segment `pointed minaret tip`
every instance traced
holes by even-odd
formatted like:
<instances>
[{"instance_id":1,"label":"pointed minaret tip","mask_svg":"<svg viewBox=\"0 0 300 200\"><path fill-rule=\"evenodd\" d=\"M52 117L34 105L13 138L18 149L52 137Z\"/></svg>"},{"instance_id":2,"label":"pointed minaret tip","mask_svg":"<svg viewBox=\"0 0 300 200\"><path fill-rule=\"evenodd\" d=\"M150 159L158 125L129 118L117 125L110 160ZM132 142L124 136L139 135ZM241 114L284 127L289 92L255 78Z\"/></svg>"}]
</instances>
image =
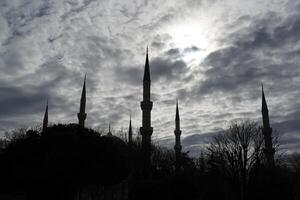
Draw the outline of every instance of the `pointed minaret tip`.
<instances>
[{"instance_id":1,"label":"pointed minaret tip","mask_svg":"<svg viewBox=\"0 0 300 200\"><path fill-rule=\"evenodd\" d=\"M175 120L175 125L176 123L175 127L177 131L178 130L180 129L180 121L179 112L178 103L178 99L176 99L176 109Z\"/></svg>"},{"instance_id":2,"label":"pointed minaret tip","mask_svg":"<svg viewBox=\"0 0 300 200\"><path fill-rule=\"evenodd\" d=\"M47 99L46 103L45 116L46 117L47 117L48 120L48 99ZM46 116L46 115L47 115L47 116Z\"/></svg>"},{"instance_id":3,"label":"pointed minaret tip","mask_svg":"<svg viewBox=\"0 0 300 200\"><path fill-rule=\"evenodd\" d=\"M85 106L86 102L86 76L85 74L84 81L82 91L80 102L80 113L85 113L85 109L86 105Z\"/></svg>"},{"instance_id":4,"label":"pointed minaret tip","mask_svg":"<svg viewBox=\"0 0 300 200\"><path fill-rule=\"evenodd\" d=\"M112 136L111 129L111 124L109 122L109 130L107 134L107 136Z\"/></svg>"},{"instance_id":5,"label":"pointed minaret tip","mask_svg":"<svg viewBox=\"0 0 300 200\"><path fill-rule=\"evenodd\" d=\"M131 117L131 111L130 114L130 119L129 124L128 137L128 141L130 145L132 142L132 130Z\"/></svg>"},{"instance_id":6,"label":"pointed minaret tip","mask_svg":"<svg viewBox=\"0 0 300 200\"><path fill-rule=\"evenodd\" d=\"M132 125L131 116L131 112L130 114L129 127L129 132L132 132Z\"/></svg>"},{"instance_id":7,"label":"pointed minaret tip","mask_svg":"<svg viewBox=\"0 0 300 200\"><path fill-rule=\"evenodd\" d=\"M42 132L46 132L45 131L48 125L48 98L46 102L46 107L44 115L43 123Z\"/></svg>"},{"instance_id":8,"label":"pointed minaret tip","mask_svg":"<svg viewBox=\"0 0 300 200\"><path fill-rule=\"evenodd\" d=\"M176 119L180 118L179 117L179 112L178 103L178 99L176 99Z\"/></svg>"},{"instance_id":9,"label":"pointed minaret tip","mask_svg":"<svg viewBox=\"0 0 300 200\"><path fill-rule=\"evenodd\" d=\"M261 83L262 95L262 112L266 110L268 110L266 101L264 91L263 83Z\"/></svg>"},{"instance_id":10,"label":"pointed minaret tip","mask_svg":"<svg viewBox=\"0 0 300 200\"><path fill-rule=\"evenodd\" d=\"M80 104L79 113L77 114L79 122L79 126L82 127L84 127L85 120L87 115L85 112L86 108L86 74L84 77L84 81L81 95Z\"/></svg>"},{"instance_id":11,"label":"pointed minaret tip","mask_svg":"<svg viewBox=\"0 0 300 200\"><path fill-rule=\"evenodd\" d=\"M149 64L148 51L148 47L147 45L146 51L146 55L145 66L144 73L144 77L143 81L150 81L150 73Z\"/></svg>"}]
</instances>

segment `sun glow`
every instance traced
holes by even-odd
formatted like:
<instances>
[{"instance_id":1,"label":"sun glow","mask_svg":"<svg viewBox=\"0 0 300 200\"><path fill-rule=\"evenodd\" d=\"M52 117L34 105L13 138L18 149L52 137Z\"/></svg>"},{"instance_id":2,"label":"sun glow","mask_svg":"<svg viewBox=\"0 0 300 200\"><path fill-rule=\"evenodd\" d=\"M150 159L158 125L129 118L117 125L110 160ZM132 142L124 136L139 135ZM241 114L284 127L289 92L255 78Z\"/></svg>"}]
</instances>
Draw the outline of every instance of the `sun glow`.
<instances>
[{"instance_id":1,"label":"sun glow","mask_svg":"<svg viewBox=\"0 0 300 200\"><path fill-rule=\"evenodd\" d=\"M198 48L205 49L208 47L208 41L206 37L206 33L200 27L195 24L193 25L182 25L174 26L174 27L170 29L170 33L176 46L180 48L185 48L193 46L197 46Z\"/></svg>"},{"instance_id":2,"label":"sun glow","mask_svg":"<svg viewBox=\"0 0 300 200\"><path fill-rule=\"evenodd\" d=\"M207 54L213 47L212 39L213 35L209 30L211 30L210 28L206 27L204 23L188 22L190 23L172 25L168 29L168 33L171 35L172 39L172 47L181 49L184 53L184 59L187 60L192 60L196 59L198 60L204 58ZM186 49L194 47L195 47L199 50L195 51L185 51Z\"/></svg>"}]
</instances>

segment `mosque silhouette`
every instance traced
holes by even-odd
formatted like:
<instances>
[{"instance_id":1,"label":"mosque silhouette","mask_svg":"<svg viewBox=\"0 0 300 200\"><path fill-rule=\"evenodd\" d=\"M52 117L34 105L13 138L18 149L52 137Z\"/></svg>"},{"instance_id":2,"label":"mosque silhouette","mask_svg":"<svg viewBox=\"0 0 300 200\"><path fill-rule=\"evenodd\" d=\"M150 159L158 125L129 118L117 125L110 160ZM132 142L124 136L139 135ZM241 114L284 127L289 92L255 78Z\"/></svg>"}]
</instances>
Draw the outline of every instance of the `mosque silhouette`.
<instances>
[{"instance_id":1,"label":"mosque silhouette","mask_svg":"<svg viewBox=\"0 0 300 200\"><path fill-rule=\"evenodd\" d=\"M148 53L148 46L146 52L146 57L144 69L143 84L143 98L140 105L142 112L142 125L140 128L140 133L142 137L142 141L141 142L142 146L143 160L145 170L147 171L147 167L150 166L151 158L151 137L153 133L153 127L151 127L151 111L153 106L153 102L151 100L151 86L150 69ZM264 139L264 148L265 160L268 166L274 166L274 156L275 150L272 143L272 129L270 125L268 108L262 83L261 87L262 89L262 110L261 108L263 126L262 131ZM176 101L175 124L175 128L174 132L175 138L175 143L174 147L175 153L175 165L176 171L180 169L181 149L182 151L181 140L180 120L178 104L178 100ZM85 121L87 117L87 113L85 112L86 106L86 76L85 74L81 96L80 103L79 113L77 114L78 120L78 124L81 128L85 128ZM46 131L48 124L48 102L47 100L46 108L43 121L42 129L42 133ZM131 145L133 141L133 134L131 120L131 114L130 116L128 134L128 139L124 139ZM109 130L107 134L108 137L112 137L112 134L109 123Z\"/></svg>"}]
</instances>

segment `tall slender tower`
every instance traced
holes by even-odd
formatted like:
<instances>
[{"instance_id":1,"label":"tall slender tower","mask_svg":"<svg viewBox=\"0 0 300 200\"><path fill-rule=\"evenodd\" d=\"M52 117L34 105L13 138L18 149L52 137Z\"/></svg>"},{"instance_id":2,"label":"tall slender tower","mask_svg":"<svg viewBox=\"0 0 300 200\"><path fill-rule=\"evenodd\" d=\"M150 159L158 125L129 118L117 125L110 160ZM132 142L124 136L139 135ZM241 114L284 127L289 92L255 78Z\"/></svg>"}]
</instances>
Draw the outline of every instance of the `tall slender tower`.
<instances>
[{"instance_id":1,"label":"tall slender tower","mask_svg":"<svg viewBox=\"0 0 300 200\"><path fill-rule=\"evenodd\" d=\"M109 122L109 130L107 134L108 137L111 137L112 135L111 130L111 126Z\"/></svg>"},{"instance_id":2,"label":"tall slender tower","mask_svg":"<svg viewBox=\"0 0 300 200\"><path fill-rule=\"evenodd\" d=\"M175 128L174 132L175 136L175 144L174 148L175 152L175 165L176 171L177 173L180 169L181 150L182 149L180 137L181 136L180 123L179 110L178 105L178 101L177 99L176 105L176 109L175 124Z\"/></svg>"},{"instance_id":3,"label":"tall slender tower","mask_svg":"<svg viewBox=\"0 0 300 200\"><path fill-rule=\"evenodd\" d=\"M147 47L144 73L143 84L143 100L140 105L141 105L142 113L142 126L140 130L142 137L142 147L144 159L144 165L146 170L149 166L150 168L151 147L151 136L153 132L153 128L151 126L151 112L153 104L153 103L150 99L150 88L151 84L150 75L149 61L148 56L148 47Z\"/></svg>"},{"instance_id":4,"label":"tall slender tower","mask_svg":"<svg viewBox=\"0 0 300 200\"><path fill-rule=\"evenodd\" d=\"M86 76L85 74L84 81L81 97L80 104L80 110L78 114L79 126L83 128L85 123L85 118L86 120L87 114L85 113L86 101Z\"/></svg>"},{"instance_id":5,"label":"tall slender tower","mask_svg":"<svg viewBox=\"0 0 300 200\"><path fill-rule=\"evenodd\" d=\"M131 117L131 113L130 115L129 127L128 134L128 142L130 146L132 143L132 130Z\"/></svg>"},{"instance_id":6,"label":"tall slender tower","mask_svg":"<svg viewBox=\"0 0 300 200\"><path fill-rule=\"evenodd\" d=\"M46 131L48 124L48 100L47 100L45 113L44 116L43 123L42 132L44 133Z\"/></svg>"},{"instance_id":7,"label":"tall slender tower","mask_svg":"<svg viewBox=\"0 0 300 200\"><path fill-rule=\"evenodd\" d=\"M264 140L265 146L264 151L266 162L268 166L273 166L274 164L274 157L275 149L273 148L272 139L272 128L270 127L269 118L269 114L267 104L264 93L263 84L262 85L262 115L263 125L263 129L262 131L264 136Z\"/></svg>"}]
</instances>

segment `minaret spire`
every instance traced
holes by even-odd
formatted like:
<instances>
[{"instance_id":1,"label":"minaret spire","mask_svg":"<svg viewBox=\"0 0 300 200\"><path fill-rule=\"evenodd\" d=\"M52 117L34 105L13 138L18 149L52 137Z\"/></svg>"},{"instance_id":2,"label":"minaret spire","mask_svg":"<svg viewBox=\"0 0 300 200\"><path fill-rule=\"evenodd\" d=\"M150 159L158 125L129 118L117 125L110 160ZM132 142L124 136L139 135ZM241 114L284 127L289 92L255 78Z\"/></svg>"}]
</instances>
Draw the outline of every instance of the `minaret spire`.
<instances>
[{"instance_id":1,"label":"minaret spire","mask_svg":"<svg viewBox=\"0 0 300 200\"><path fill-rule=\"evenodd\" d=\"M175 158L176 158L175 162L175 166L176 172L179 172L180 170L181 150L182 149L180 137L181 136L180 123L179 111L178 104L178 98L176 101L176 107L175 124L175 128L174 132L175 136L175 144L174 148L175 152Z\"/></svg>"},{"instance_id":2,"label":"minaret spire","mask_svg":"<svg viewBox=\"0 0 300 200\"><path fill-rule=\"evenodd\" d=\"M262 109L263 125L264 127L268 127L268 128L270 127L269 118L268 108L267 103L265 97L264 91L263 84L261 84L262 90Z\"/></svg>"},{"instance_id":3,"label":"minaret spire","mask_svg":"<svg viewBox=\"0 0 300 200\"><path fill-rule=\"evenodd\" d=\"M146 53L145 68L144 72L144 76L143 81L150 81L150 69L149 64L148 51L148 47L147 45Z\"/></svg>"},{"instance_id":4,"label":"minaret spire","mask_svg":"<svg viewBox=\"0 0 300 200\"><path fill-rule=\"evenodd\" d=\"M176 124L176 130L180 130L180 119L179 114L178 103L178 99L176 99L176 114L175 118Z\"/></svg>"},{"instance_id":5,"label":"minaret spire","mask_svg":"<svg viewBox=\"0 0 300 200\"><path fill-rule=\"evenodd\" d=\"M44 133L46 131L48 124L48 101L47 99L46 107L44 115L43 123L42 132Z\"/></svg>"},{"instance_id":6,"label":"minaret spire","mask_svg":"<svg viewBox=\"0 0 300 200\"><path fill-rule=\"evenodd\" d=\"M81 96L80 105L80 110L78 114L79 125L80 127L84 127L86 116L87 118L87 114L85 113L86 103L86 76L85 74L84 80L82 92Z\"/></svg>"},{"instance_id":7,"label":"minaret spire","mask_svg":"<svg viewBox=\"0 0 300 200\"><path fill-rule=\"evenodd\" d=\"M129 127L128 134L128 142L131 146L132 142L132 130L131 117L131 112L130 115Z\"/></svg>"},{"instance_id":8,"label":"minaret spire","mask_svg":"<svg viewBox=\"0 0 300 200\"><path fill-rule=\"evenodd\" d=\"M141 102L142 116L142 126L140 130L142 137L142 148L144 156L144 165L145 175L147 175L148 168L150 167L151 147L151 137L153 132L153 128L151 126L151 112L153 104L153 103L150 99L150 89L151 85L150 72L149 62L148 55L148 46L146 52L146 57L144 73L143 84L143 101Z\"/></svg>"},{"instance_id":9,"label":"minaret spire","mask_svg":"<svg viewBox=\"0 0 300 200\"><path fill-rule=\"evenodd\" d=\"M112 136L111 129L111 124L109 122L109 130L107 134L107 136L111 137Z\"/></svg>"},{"instance_id":10,"label":"minaret spire","mask_svg":"<svg viewBox=\"0 0 300 200\"><path fill-rule=\"evenodd\" d=\"M265 146L264 151L266 162L269 167L272 167L274 164L274 157L275 149L273 148L272 139L272 128L270 127L269 118L268 108L267 103L265 97L263 85L262 83L262 110L263 130L262 130L264 137Z\"/></svg>"}]
</instances>

